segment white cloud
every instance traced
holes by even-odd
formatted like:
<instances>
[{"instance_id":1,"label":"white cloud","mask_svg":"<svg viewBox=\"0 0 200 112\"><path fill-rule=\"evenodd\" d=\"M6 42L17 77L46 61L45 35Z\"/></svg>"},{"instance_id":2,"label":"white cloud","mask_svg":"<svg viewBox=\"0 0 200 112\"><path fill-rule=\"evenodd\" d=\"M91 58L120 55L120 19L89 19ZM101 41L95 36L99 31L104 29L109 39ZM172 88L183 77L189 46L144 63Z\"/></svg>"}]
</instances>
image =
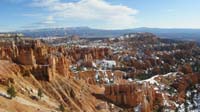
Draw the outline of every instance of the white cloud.
<instances>
[{"instance_id":1,"label":"white cloud","mask_svg":"<svg viewBox=\"0 0 200 112\"><path fill-rule=\"evenodd\" d=\"M44 18L42 16L42 20L41 21L32 23L21 27L23 29L35 29L50 28L55 28L59 26L55 24L57 23L54 21L54 17L52 16L48 16ZM33 16L31 15L27 14L29 15L27 16Z\"/></svg>"},{"instance_id":2,"label":"white cloud","mask_svg":"<svg viewBox=\"0 0 200 112\"><path fill-rule=\"evenodd\" d=\"M75 19L79 21L81 23L87 23L91 21L93 21L94 26L96 26L96 28L106 28L117 29L130 28L134 27L136 21L135 19L135 15L136 15L138 11L129 7L121 5L114 5L110 4L104 0L81 0L78 2L62 2L59 0L33 0L32 6L46 9L50 12L51 16L50 21L46 21L48 22L52 22L51 18L52 19L58 20L64 20L68 22Z\"/></svg>"}]
</instances>

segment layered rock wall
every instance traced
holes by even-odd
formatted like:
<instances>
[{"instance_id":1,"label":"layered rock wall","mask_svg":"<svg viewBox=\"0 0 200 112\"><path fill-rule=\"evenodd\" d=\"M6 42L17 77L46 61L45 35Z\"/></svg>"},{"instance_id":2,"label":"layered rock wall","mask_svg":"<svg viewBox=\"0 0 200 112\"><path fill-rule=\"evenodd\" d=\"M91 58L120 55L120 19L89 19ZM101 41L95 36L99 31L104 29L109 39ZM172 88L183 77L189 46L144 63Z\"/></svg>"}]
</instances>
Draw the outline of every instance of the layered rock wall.
<instances>
[{"instance_id":1,"label":"layered rock wall","mask_svg":"<svg viewBox=\"0 0 200 112\"><path fill-rule=\"evenodd\" d=\"M1 44L0 51L0 59L10 60L14 62L23 66L32 66L32 68L30 71L34 74L37 79L46 80L50 81L53 80L56 74L59 75L67 77L69 77L70 73L69 68L69 61L67 58L66 54L67 54L63 47L51 47L46 45L42 43L38 40L24 40L17 43L3 44Z\"/></svg>"},{"instance_id":2,"label":"layered rock wall","mask_svg":"<svg viewBox=\"0 0 200 112\"><path fill-rule=\"evenodd\" d=\"M143 84L145 85L132 84L128 84L122 85L124 84L116 85L109 85L105 86L105 93L104 93L106 98L116 104L120 106L129 108L131 107L135 107L139 105L141 105L141 108L143 112L151 112L153 108L153 102L155 98L155 92L152 86L151 86L147 83Z\"/></svg>"}]
</instances>

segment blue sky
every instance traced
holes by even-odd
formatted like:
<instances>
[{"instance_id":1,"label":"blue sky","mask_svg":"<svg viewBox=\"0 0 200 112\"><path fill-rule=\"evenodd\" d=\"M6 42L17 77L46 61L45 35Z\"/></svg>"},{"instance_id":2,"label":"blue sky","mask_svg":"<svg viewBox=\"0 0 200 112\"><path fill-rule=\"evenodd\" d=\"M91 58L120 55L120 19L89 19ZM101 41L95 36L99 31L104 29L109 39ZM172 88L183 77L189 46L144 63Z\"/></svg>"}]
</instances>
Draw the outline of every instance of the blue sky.
<instances>
[{"instance_id":1,"label":"blue sky","mask_svg":"<svg viewBox=\"0 0 200 112\"><path fill-rule=\"evenodd\" d=\"M124 29L140 27L168 28L200 28L200 0L0 0L0 31L9 31L29 29L48 28L63 27L67 27L88 26L93 28L104 29Z\"/></svg>"}]
</instances>

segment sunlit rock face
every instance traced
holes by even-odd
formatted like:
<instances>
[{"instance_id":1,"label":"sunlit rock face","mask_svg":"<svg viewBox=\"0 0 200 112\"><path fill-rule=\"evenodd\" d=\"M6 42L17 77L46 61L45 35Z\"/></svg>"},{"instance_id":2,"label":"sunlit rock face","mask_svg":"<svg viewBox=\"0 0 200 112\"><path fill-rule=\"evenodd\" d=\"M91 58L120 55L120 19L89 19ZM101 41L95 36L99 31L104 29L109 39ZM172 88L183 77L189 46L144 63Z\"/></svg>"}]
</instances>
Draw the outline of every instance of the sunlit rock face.
<instances>
[{"instance_id":1,"label":"sunlit rock face","mask_svg":"<svg viewBox=\"0 0 200 112\"><path fill-rule=\"evenodd\" d=\"M0 109L8 110L27 111L35 112L39 110L45 112L58 111L59 105L62 103L67 111L78 112L84 111L87 112L97 112L97 109L94 107L101 102L96 100L92 93L96 87L92 88L88 84L83 81L75 80L71 77L72 74L69 69L69 66L71 62L64 47L55 47L49 46L44 44L39 41L31 40L27 40L22 42L14 44L13 46L10 44L2 44L0 47L0 94L2 95L6 94L6 88L12 84L15 88L17 92L17 99L22 99L22 101L28 102L28 106L19 100L13 100L7 99L2 96L0 96ZM43 91L43 96L41 101L37 101L37 91L40 87ZM6 104L2 106L1 104Z\"/></svg>"},{"instance_id":2,"label":"sunlit rock face","mask_svg":"<svg viewBox=\"0 0 200 112\"><path fill-rule=\"evenodd\" d=\"M16 45L12 43L13 44L9 46L8 47L9 43L0 45L2 46L0 50L0 58L3 59L8 59L17 63L18 64L26 66L30 66L32 67L30 70L35 76L37 79L47 80L51 81L50 80L54 79L54 78L56 74L64 76L69 77L70 74L69 69L69 65L70 61L68 61L67 57L62 54L66 54L66 53L63 48L63 47L56 48L56 47L53 48L42 43L38 40L24 40L17 43L16 44Z\"/></svg>"},{"instance_id":3,"label":"sunlit rock face","mask_svg":"<svg viewBox=\"0 0 200 112\"><path fill-rule=\"evenodd\" d=\"M19 51L19 55L17 59L17 60L20 64L27 65L35 65L36 64L35 55L34 57L33 50L31 49L20 49Z\"/></svg>"},{"instance_id":4,"label":"sunlit rock face","mask_svg":"<svg viewBox=\"0 0 200 112\"><path fill-rule=\"evenodd\" d=\"M153 87L146 83L144 85L136 84L127 84L111 85L105 86L105 93L104 93L106 98L117 105L121 106L126 108L135 107L139 105L141 105L141 110L144 112L151 112L153 107L153 102L155 98L155 92L153 88Z\"/></svg>"},{"instance_id":5,"label":"sunlit rock face","mask_svg":"<svg viewBox=\"0 0 200 112\"><path fill-rule=\"evenodd\" d=\"M155 35L147 33L140 33L136 34L130 34L130 38L120 38L116 47L110 40L111 47L100 47L76 46L52 46L37 40L27 40L27 39L17 42L0 43L0 93L4 95L1 90L3 90L12 84L15 86L18 92L28 99L36 97L38 87L44 89L45 101L38 101L37 103L42 105L46 103L46 107L51 108L52 100L53 100L54 109L56 110L59 104L64 104L68 111L81 112L105 112L122 111L133 112L172 111L179 109L184 109L184 104L188 102L189 98L197 100L198 96L192 96L192 94L198 95L199 90L194 85L200 83L199 74L192 71L194 70L198 71L198 66L195 67L190 64L195 62L198 56L194 54L193 58L187 58L193 54L185 50L191 47L184 44L176 51L174 46L172 47L173 51L171 53L171 45L160 43L158 38ZM0 97L0 102L4 101L1 96ZM0 105L0 110L1 112L2 105ZM107 43L103 43L103 45L108 45ZM199 53L197 48L196 54ZM162 45L163 49L159 49ZM180 60L179 58L184 58Z\"/></svg>"},{"instance_id":6,"label":"sunlit rock face","mask_svg":"<svg viewBox=\"0 0 200 112\"><path fill-rule=\"evenodd\" d=\"M58 57L56 65L56 69L58 72L60 74L64 76L68 76L69 74L69 61L63 56L59 57Z\"/></svg>"}]
</instances>

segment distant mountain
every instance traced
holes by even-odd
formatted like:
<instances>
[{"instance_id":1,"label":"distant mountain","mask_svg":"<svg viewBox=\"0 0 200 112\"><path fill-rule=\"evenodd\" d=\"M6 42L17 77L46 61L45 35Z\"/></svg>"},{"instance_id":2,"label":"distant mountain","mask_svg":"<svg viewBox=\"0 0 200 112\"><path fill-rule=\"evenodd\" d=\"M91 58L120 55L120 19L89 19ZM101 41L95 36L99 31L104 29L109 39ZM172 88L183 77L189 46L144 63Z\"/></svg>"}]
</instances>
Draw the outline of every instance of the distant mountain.
<instances>
[{"instance_id":1,"label":"distant mountain","mask_svg":"<svg viewBox=\"0 0 200 112\"><path fill-rule=\"evenodd\" d=\"M200 42L200 29L175 29L157 28L147 28L145 27L132 29L118 30L110 30L94 29L87 27L69 27L67 28L55 28L43 29L31 30L17 31L18 33L22 33L26 36L33 37L46 37L57 36L74 35L78 35L85 38L93 38L97 37L99 38L112 37L116 37L127 33L144 32L148 32L153 33L161 37L162 38L176 39L187 40L191 40Z\"/></svg>"}]
</instances>

